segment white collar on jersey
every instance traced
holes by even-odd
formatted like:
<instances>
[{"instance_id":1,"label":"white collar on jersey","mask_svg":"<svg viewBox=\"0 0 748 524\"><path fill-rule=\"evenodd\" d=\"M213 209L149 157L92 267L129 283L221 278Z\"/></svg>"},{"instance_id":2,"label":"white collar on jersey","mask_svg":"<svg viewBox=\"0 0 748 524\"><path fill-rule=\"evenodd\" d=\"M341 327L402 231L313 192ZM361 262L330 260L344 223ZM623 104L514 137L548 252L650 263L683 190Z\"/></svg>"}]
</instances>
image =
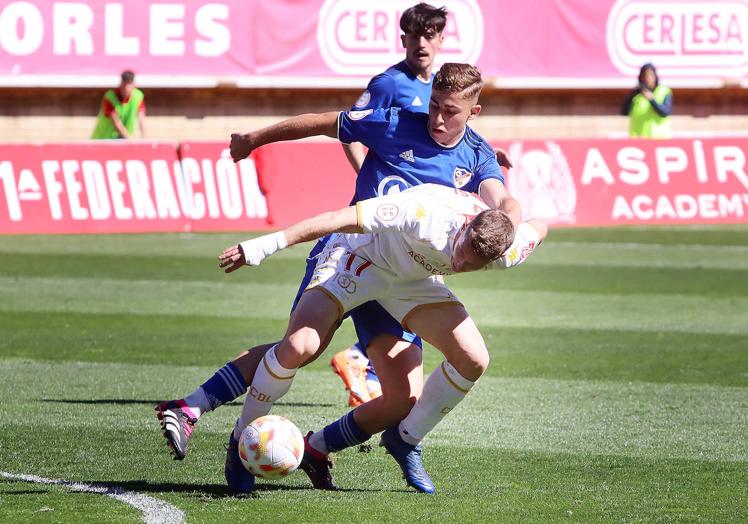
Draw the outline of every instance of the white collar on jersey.
<instances>
[{"instance_id":1,"label":"white collar on jersey","mask_svg":"<svg viewBox=\"0 0 748 524\"><path fill-rule=\"evenodd\" d=\"M463 138L467 129L467 125L463 130L463 131L455 141L452 145L443 144L436 140L431 133L431 129L427 127L427 131L434 142L441 147L448 149L452 149L458 145Z\"/></svg>"}]
</instances>

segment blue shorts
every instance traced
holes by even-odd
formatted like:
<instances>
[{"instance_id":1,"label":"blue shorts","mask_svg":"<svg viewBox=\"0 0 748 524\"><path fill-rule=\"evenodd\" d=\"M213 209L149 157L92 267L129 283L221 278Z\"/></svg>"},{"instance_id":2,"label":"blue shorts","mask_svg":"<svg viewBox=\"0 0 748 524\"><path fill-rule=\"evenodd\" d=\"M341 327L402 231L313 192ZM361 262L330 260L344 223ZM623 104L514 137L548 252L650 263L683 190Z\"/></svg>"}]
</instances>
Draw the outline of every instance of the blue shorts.
<instances>
[{"instance_id":1,"label":"blue shorts","mask_svg":"<svg viewBox=\"0 0 748 524\"><path fill-rule=\"evenodd\" d=\"M364 353L371 341L377 336L383 334L389 334L422 348L422 341L416 334L406 330L376 301L370 301L359 306L346 313L344 318L351 316L358 339L359 344ZM296 295L291 311L295 309L302 295L310 281L317 263L317 257L325 247L330 237L326 236L319 240L315 245L307 258L306 271Z\"/></svg>"}]
</instances>

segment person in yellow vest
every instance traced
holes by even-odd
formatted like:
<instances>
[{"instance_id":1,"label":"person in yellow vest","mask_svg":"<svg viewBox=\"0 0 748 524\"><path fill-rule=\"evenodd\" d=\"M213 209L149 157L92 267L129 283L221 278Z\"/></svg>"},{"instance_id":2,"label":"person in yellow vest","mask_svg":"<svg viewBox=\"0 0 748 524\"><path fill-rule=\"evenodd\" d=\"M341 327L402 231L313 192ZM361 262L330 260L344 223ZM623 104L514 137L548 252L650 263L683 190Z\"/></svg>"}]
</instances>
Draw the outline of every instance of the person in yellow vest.
<instances>
[{"instance_id":1,"label":"person in yellow vest","mask_svg":"<svg viewBox=\"0 0 748 524\"><path fill-rule=\"evenodd\" d=\"M672 113L672 92L670 88L660 84L655 67L650 62L642 66L638 77L639 85L631 91L622 108L622 114L630 116L629 131L629 137L656 138L671 138L670 117Z\"/></svg>"},{"instance_id":2,"label":"person in yellow vest","mask_svg":"<svg viewBox=\"0 0 748 524\"><path fill-rule=\"evenodd\" d=\"M145 110L144 93L135 86L135 74L131 71L127 70L121 73L121 82L119 88L108 90L103 97L97 123L92 135L92 139L108 139L131 138L134 134L136 122L139 128L141 138L145 138Z\"/></svg>"}]
</instances>

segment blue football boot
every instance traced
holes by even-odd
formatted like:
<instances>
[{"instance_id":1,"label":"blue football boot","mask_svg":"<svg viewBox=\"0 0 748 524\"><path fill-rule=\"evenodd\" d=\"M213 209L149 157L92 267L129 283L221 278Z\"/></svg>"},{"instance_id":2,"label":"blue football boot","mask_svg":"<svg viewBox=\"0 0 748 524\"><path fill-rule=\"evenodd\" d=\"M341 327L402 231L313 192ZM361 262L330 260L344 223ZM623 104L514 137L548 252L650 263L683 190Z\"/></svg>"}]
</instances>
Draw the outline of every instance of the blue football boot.
<instances>
[{"instance_id":1,"label":"blue football boot","mask_svg":"<svg viewBox=\"0 0 748 524\"><path fill-rule=\"evenodd\" d=\"M247 495L252 493L255 482L255 478L244 466L239 456L238 445L238 440L233 438L233 430L228 441L224 473L230 493L237 495Z\"/></svg>"},{"instance_id":2,"label":"blue football boot","mask_svg":"<svg viewBox=\"0 0 748 524\"><path fill-rule=\"evenodd\" d=\"M407 484L420 492L434 495L435 487L424 467L422 463L422 455L423 451L420 445L412 445L406 442L400 437L397 426L386 429L382 434L380 443L395 459L399 465L402 471Z\"/></svg>"}]
</instances>

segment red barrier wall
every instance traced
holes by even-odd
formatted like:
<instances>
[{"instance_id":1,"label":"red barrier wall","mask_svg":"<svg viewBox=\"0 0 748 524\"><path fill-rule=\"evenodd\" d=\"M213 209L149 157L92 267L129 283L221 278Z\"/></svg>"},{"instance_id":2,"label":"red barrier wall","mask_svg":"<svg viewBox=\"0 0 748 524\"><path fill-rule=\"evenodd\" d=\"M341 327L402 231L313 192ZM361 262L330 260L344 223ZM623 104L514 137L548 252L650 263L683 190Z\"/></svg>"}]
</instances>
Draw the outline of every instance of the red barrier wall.
<instances>
[{"instance_id":1,"label":"red barrier wall","mask_svg":"<svg viewBox=\"0 0 748 524\"><path fill-rule=\"evenodd\" d=\"M223 142L152 143L123 141L64 144L0 145L0 233L104 233L127 232L254 230L279 228L316 213L345 206L353 195L354 175L339 145L333 141L281 143L259 149L251 158L234 165ZM659 141L633 140L579 140L531 141L495 144L507 149L515 165L507 177L508 190L521 201L524 216L544 218L553 224L582 226L636 224L748 223L748 138L705 138L699 139Z\"/></svg>"}]
</instances>

